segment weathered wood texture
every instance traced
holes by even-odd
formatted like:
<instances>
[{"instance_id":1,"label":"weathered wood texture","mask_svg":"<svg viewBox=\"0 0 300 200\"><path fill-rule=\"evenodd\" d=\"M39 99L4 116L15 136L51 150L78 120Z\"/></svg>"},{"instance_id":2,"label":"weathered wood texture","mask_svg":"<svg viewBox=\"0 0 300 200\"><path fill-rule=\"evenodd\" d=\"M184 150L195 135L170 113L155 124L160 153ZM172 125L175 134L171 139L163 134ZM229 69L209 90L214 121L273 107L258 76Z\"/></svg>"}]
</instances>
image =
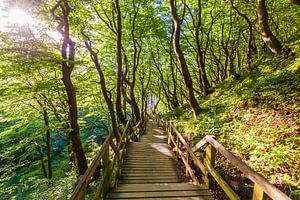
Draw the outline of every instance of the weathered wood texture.
<instances>
[{"instance_id":1,"label":"weathered wood texture","mask_svg":"<svg viewBox=\"0 0 300 200\"><path fill-rule=\"evenodd\" d=\"M107 199L143 199L147 198L156 199L187 199L208 200L213 199L208 189L204 186L196 186L191 184L183 183L178 175L175 158L173 154L166 143L167 141L166 137L162 129L157 126L153 121L148 121L147 126L146 133L140 138L139 142L131 142L128 146L128 154L124 161L121 175L118 186L107 195Z\"/></svg>"}]
</instances>

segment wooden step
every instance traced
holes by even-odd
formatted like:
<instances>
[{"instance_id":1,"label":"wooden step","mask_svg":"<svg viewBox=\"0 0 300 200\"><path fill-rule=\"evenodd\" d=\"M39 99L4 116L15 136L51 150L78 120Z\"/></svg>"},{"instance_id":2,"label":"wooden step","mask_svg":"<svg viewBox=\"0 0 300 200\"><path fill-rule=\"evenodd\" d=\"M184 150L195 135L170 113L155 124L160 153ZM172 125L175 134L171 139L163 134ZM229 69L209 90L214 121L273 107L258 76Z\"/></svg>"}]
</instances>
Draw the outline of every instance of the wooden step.
<instances>
[{"instance_id":1,"label":"wooden step","mask_svg":"<svg viewBox=\"0 0 300 200\"><path fill-rule=\"evenodd\" d=\"M139 185L133 184L119 184L115 190L113 191L118 192L135 192L154 191L172 191L191 190L204 190L208 188L204 186L198 186L190 184L182 183L171 183L173 184L167 183L158 183L156 184L137 184Z\"/></svg>"},{"instance_id":2,"label":"wooden step","mask_svg":"<svg viewBox=\"0 0 300 200\"><path fill-rule=\"evenodd\" d=\"M168 164L166 165L171 165L176 166L176 163L173 161L159 161L159 160L151 162L145 160L145 161L138 160L140 161L133 160L130 160L125 162L124 161L123 165L160 165L160 166L164 165Z\"/></svg>"},{"instance_id":3,"label":"wooden step","mask_svg":"<svg viewBox=\"0 0 300 200\"><path fill-rule=\"evenodd\" d=\"M122 172L122 174L121 176L127 177L125 176L140 177L148 177L163 176L173 176L178 177L178 173L172 171L170 172L158 172L154 173L144 172Z\"/></svg>"},{"instance_id":4,"label":"wooden step","mask_svg":"<svg viewBox=\"0 0 300 200\"><path fill-rule=\"evenodd\" d=\"M121 199L128 199L143 200L147 199L152 200L213 200L215 199L211 196L196 196L192 197L167 197L151 198L153 197L149 198L118 198ZM109 199L114 199L112 198L106 198Z\"/></svg>"},{"instance_id":5,"label":"wooden step","mask_svg":"<svg viewBox=\"0 0 300 200\"><path fill-rule=\"evenodd\" d=\"M176 197L188 197L207 196L211 196L210 192L206 190L198 191L193 191L195 190L191 191L153 191L133 192L118 192L110 193L108 196L108 198L112 199L137 198L156 198L169 197L167 198Z\"/></svg>"},{"instance_id":6,"label":"wooden step","mask_svg":"<svg viewBox=\"0 0 300 200\"><path fill-rule=\"evenodd\" d=\"M163 168L167 168L165 167L172 168L176 168L176 164L171 162L164 162L166 163L158 162L154 163L132 162L128 162L123 164L123 166L126 168L133 167L137 168L135 167L143 167L141 168L147 167L147 168L151 167L156 168L154 167Z\"/></svg>"},{"instance_id":7,"label":"wooden step","mask_svg":"<svg viewBox=\"0 0 300 200\"><path fill-rule=\"evenodd\" d=\"M178 183L183 182L179 179L160 179L154 180L156 179L152 180L154 179L149 180L151 179L147 180L143 179L144 180L120 180L119 183L122 184L136 184L147 183L145 184L150 183Z\"/></svg>"},{"instance_id":8,"label":"wooden step","mask_svg":"<svg viewBox=\"0 0 300 200\"><path fill-rule=\"evenodd\" d=\"M146 171L158 171L162 169L166 170L173 171L174 167L173 169L173 166L131 166L125 165L124 164L123 169L128 170L126 169L142 170L142 169Z\"/></svg>"},{"instance_id":9,"label":"wooden step","mask_svg":"<svg viewBox=\"0 0 300 200\"><path fill-rule=\"evenodd\" d=\"M150 168L146 170L144 169L146 168L123 168L122 171L122 173L149 173L153 174L154 173L177 173L177 170L173 169L159 169L155 168L157 169Z\"/></svg>"},{"instance_id":10,"label":"wooden step","mask_svg":"<svg viewBox=\"0 0 300 200\"><path fill-rule=\"evenodd\" d=\"M125 160L124 158L124 162L127 161L149 161L147 162L156 161L171 161L176 162L175 160L169 157L158 157L152 158L150 161L148 157L142 156L128 156Z\"/></svg>"},{"instance_id":11,"label":"wooden step","mask_svg":"<svg viewBox=\"0 0 300 200\"><path fill-rule=\"evenodd\" d=\"M160 175L158 176L121 176L120 180L170 180L168 179L181 180L177 177L179 176L169 175Z\"/></svg>"}]
</instances>

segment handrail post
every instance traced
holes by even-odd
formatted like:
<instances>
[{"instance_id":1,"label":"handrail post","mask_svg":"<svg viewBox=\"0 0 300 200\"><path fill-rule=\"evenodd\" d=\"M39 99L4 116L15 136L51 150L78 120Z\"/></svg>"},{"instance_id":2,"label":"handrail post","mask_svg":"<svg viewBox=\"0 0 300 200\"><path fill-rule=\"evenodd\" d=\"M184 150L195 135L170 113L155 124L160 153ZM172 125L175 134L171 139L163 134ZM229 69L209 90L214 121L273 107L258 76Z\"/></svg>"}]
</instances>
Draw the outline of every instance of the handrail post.
<instances>
[{"instance_id":1,"label":"handrail post","mask_svg":"<svg viewBox=\"0 0 300 200\"><path fill-rule=\"evenodd\" d=\"M253 193L252 200L263 200L264 192L259 186L260 185L254 184Z\"/></svg>"},{"instance_id":2,"label":"handrail post","mask_svg":"<svg viewBox=\"0 0 300 200\"><path fill-rule=\"evenodd\" d=\"M109 183L106 182L110 179L109 178L108 176L104 176L106 174L109 169L108 170L109 164L109 152L110 146L108 146L104 153L102 160L102 166L103 172L102 174L104 177L106 179L102 181L104 182L102 193L103 197L105 196L109 188ZM106 140L106 137L105 138Z\"/></svg>"},{"instance_id":3,"label":"handrail post","mask_svg":"<svg viewBox=\"0 0 300 200\"><path fill-rule=\"evenodd\" d=\"M186 154L186 161L189 165L189 153L187 149ZM186 170L186 175L187 177L189 173L187 167Z\"/></svg>"},{"instance_id":4,"label":"handrail post","mask_svg":"<svg viewBox=\"0 0 300 200\"><path fill-rule=\"evenodd\" d=\"M170 145L171 144L171 140L172 128L172 122L170 122L168 131L167 132L167 144Z\"/></svg>"},{"instance_id":5,"label":"handrail post","mask_svg":"<svg viewBox=\"0 0 300 200\"><path fill-rule=\"evenodd\" d=\"M179 138L177 134L176 135L176 157L178 157L179 153Z\"/></svg>"},{"instance_id":6,"label":"handrail post","mask_svg":"<svg viewBox=\"0 0 300 200\"><path fill-rule=\"evenodd\" d=\"M168 124L168 119L167 121L166 119L165 124L164 126L166 127L164 127L166 131Z\"/></svg>"},{"instance_id":7,"label":"handrail post","mask_svg":"<svg viewBox=\"0 0 300 200\"><path fill-rule=\"evenodd\" d=\"M208 145L206 148L206 162L207 162L212 166L216 165L215 164L215 160L216 150L212 145ZM206 183L209 188L212 188L212 184L213 178L208 171L207 171L205 175L205 179Z\"/></svg>"}]
</instances>

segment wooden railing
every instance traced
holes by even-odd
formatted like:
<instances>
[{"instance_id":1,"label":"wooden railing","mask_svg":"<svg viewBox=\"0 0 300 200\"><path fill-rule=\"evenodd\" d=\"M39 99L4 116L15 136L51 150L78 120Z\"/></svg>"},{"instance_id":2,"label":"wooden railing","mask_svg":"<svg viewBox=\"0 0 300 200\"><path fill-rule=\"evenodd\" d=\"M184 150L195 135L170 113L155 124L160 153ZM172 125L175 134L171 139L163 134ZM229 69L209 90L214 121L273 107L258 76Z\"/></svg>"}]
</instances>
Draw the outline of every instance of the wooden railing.
<instances>
[{"instance_id":1,"label":"wooden railing","mask_svg":"<svg viewBox=\"0 0 300 200\"><path fill-rule=\"evenodd\" d=\"M139 137L145 130L145 123L139 122L136 126L132 128L129 122L128 122L123 132L122 137L118 145L115 144L112 136L110 135L106 138L100 149L97 153L94 159L83 176L81 178L75 189L72 194L70 200L81 200L85 198L89 184L96 174L99 173L99 169L101 168L101 173L100 180L93 198L96 199L100 199L105 198L107 192L110 187L114 187L117 182L121 172L121 168L126 151L127 146L130 141L138 141ZM113 150L111 152L110 148ZM110 156L110 151L112 154Z\"/></svg>"},{"instance_id":2,"label":"wooden railing","mask_svg":"<svg viewBox=\"0 0 300 200\"><path fill-rule=\"evenodd\" d=\"M156 120L160 126L164 128L167 134L168 144L174 146L176 156L181 159L184 164L186 168L186 174L189 175L196 184L199 184L199 180L195 177L194 171L189 163L193 162L196 167L199 168L204 175L204 181L210 189L212 185L213 178L223 190L230 199L235 200L239 200L240 198L233 190L229 185L214 168L215 164L215 156L217 151L229 161L243 173L248 178L254 183L253 191L252 200L262 200L265 193L271 198L275 200L292 200L278 189L267 181L267 180L252 169L247 165L239 158L229 151L221 144L210 135L206 136L194 146L190 147L185 140L178 130L174 126L173 122L161 119L156 115ZM198 151L206 145L205 157L202 162L194 153Z\"/></svg>"}]
</instances>

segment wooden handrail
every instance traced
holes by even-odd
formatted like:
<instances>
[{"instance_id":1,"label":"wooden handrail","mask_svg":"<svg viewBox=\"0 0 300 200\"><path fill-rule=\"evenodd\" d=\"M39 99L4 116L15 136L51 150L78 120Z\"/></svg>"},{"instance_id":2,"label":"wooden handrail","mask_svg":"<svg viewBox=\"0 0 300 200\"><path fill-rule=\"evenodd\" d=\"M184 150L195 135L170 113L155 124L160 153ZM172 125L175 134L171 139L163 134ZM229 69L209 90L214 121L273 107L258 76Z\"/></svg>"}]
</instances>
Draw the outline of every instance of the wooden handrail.
<instances>
[{"instance_id":1,"label":"wooden handrail","mask_svg":"<svg viewBox=\"0 0 300 200\"><path fill-rule=\"evenodd\" d=\"M252 181L256 184L270 197L274 199L283 200L290 200L290 198L288 197L282 192L277 188L268 182L268 180L263 177L252 169L247 165L239 158L229 151L221 144L217 141L210 135L206 135L208 136L205 136L206 141L208 142L226 158L235 166L241 171Z\"/></svg>"},{"instance_id":2,"label":"wooden handrail","mask_svg":"<svg viewBox=\"0 0 300 200\"><path fill-rule=\"evenodd\" d=\"M209 145L206 151L207 156L209 155L211 150L215 150L219 152L236 167L246 175L254 184L253 200L262 200L264 191L271 199L282 200L292 200L277 188L268 182L268 180L263 177L252 169L239 158L229 151L221 144L211 135L207 135L194 146L190 147L180 133L175 127L173 123L165 120L160 119L158 115L155 118L159 124L165 128L168 137L168 141L171 141L176 148L175 148L179 153L180 158L183 160L184 164L188 163L187 158L191 157L194 163L205 175L206 179L210 179L209 174L214 178L224 191L230 199L240 199L236 194L214 168L214 155L210 158L206 157L204 160L204 164L197 157L194 153L204 146ZM178 140L183 145L186 150L186 154L184 157L182 152L179 148L175 138L172 135L174 134ZM189 173L193 180L194 180L193 173ZM209 182L211 181L207 180Z\"/></svg>"},{"instance_id":3,"label":"wooden handrail","mask_svg":"<svg viewBox=\"0 0 300 200\"><path fill-rule=\"evenodd\" d=\"M127 122L120 141L117 147L114 143L111 134L106 138L100 149L97 153L94 159L80 180L73 192L71 196L70 200L80 200L84 199L88 185L97 169L100 164L101 160L103 160L103 170L106 170L103 174L103 184L99 187L105 187L105 189L99 188L100 193L95 195L101 195L101 192L106 192L105 190L109 187L109 183L105 182L110 180L110 175L112 172L116 161L117 163L119 159L123 159L123 156L119 157L120 151L125 148L130 140L132 140L132 137L139 137L139 134L144 131L144 122L139 122L136 126L132 128L129 121ZM113 161L108 166L109 158L109 147L111 147L115 156L113 157ZM131 132L131 134L128 134L129 129Z\"/></svg>"},{"instance_id":4,"label":"wooden handrail","mask_svg":"<svg viewBox=\"0 0 300 200\"><path fill-rule=\"evenodd\" d=\"M95 172L105 152L108 148L112 140L112 136L110 134L106 139L104 143L102 145L100 149L97 153L94 159L89 167L79 182L74 191L70 199L72 200L76 200L83 199L84 196L86 192L87 185L88 185L91 178Z\"/></svg>"}]
</instances>

